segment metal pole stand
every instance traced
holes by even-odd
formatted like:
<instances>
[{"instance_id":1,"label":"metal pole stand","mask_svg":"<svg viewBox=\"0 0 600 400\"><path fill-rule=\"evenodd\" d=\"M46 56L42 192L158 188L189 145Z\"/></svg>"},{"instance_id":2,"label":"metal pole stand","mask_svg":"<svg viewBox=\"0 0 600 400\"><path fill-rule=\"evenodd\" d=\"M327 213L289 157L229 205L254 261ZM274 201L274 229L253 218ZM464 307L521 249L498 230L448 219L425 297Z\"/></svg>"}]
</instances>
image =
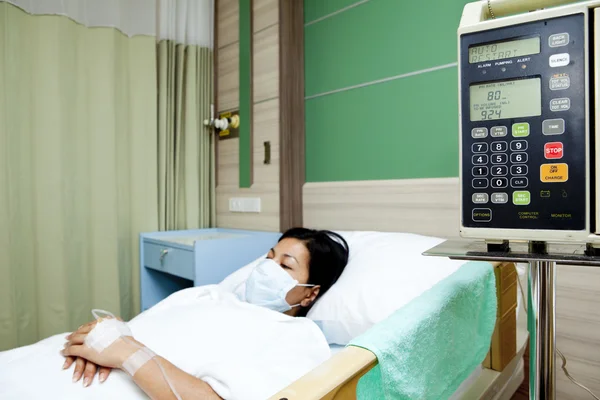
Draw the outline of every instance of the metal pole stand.
<instances>
[{"instance_id":1,"label":"metal pole stand","mask_svg":"<svg viewBox=\"0 0 600 400\"><path fill-rule=\"evenodd\" d=\"M555 386L556 382L555 363L555 297L556 265L555 261L530 261L529 266L529 273L528 278L530 290L530 296L528 317L530 354L530 380L529 384L531 400L555 400L556 393Z\"/></svg>"}]
</instances>

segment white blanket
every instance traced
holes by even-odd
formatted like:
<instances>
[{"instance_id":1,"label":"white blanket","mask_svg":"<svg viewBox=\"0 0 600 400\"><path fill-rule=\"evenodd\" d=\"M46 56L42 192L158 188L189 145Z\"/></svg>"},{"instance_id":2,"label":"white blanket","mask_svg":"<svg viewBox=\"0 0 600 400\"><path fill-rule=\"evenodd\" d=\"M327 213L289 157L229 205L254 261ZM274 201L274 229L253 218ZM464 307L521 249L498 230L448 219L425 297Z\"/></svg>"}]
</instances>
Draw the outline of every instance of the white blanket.
<instances>
[{"instance_id":1,"label":"white blanket","mask_svg":"<svg viewBox=\"0 0 600 400\"><path fill-rule=\"evenodd\" d=\"M183 370L209 383L220 396L226 399L266 399L329 358L330 350L322 333L313 322L305 318L295 318L239 301L235 296L215 286L206 286L184 290L173 295L130 321L129 325L136 339ZM96 377L91 387L83 388L82 382L72 383L73 367L66 371L61 370L63 358L59 353L65 341L66 333L51 337L32 345L0 353L0 399L20 399L127 399L147 398L125 373L114 370L105 383L100 384Z\"/></svg>"}]
</instances>

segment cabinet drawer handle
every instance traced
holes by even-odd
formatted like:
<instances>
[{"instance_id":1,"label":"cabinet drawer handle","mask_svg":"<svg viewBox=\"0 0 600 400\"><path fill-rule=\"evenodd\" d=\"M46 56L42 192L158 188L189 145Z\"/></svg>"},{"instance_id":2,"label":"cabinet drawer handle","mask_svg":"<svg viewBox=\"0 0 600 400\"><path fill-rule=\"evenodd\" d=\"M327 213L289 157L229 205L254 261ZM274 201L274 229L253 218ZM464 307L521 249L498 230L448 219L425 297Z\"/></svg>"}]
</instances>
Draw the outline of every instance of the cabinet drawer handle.
<instances>
[{"instance_id":1,"label":"cabinet drawer handle","mask_svg":"<svg viewBox=\"0 0 600 400\"><path fill-rule=\"evenodd\" d=\"M161 252L159 260L160 258L161 267L164 267L164 260L166 256L169 252L169 250L167 249L165 249Z\"/></svg>"}]
</instances>

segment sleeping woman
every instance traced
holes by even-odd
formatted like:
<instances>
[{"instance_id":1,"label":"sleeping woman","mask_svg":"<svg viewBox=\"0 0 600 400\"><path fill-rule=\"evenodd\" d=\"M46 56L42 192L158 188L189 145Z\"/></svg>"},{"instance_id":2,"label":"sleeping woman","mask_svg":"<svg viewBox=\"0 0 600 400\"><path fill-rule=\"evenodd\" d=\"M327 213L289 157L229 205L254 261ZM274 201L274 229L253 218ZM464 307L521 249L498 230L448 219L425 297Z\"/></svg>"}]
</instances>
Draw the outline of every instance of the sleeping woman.
<instances>
[{"instance_id":1,"label":"sleeping woman","mask_svg":"<svg viewBox=\"0 0 600 400\"><path fill-rule=\"evenodd\" d=\"M266 399L330 357L329 348L324 336L315 323L304 317L313 304L337 281L347 264L349 251L346 241L334 232L295 228L284 233L265 259L261 260L251 269L234 273L245 274L234 287L226 283L186 289L178 292L126 323L112 317L100 318L81 327L67 336L57 335L32 345L0 353L0 399L71 398L99 398L206 399ZM91 384L98 371L99 383ZM66 372L74 364L73 376ZM35 377L33 386L30 377Z\"/></svg>"}]
</instances>

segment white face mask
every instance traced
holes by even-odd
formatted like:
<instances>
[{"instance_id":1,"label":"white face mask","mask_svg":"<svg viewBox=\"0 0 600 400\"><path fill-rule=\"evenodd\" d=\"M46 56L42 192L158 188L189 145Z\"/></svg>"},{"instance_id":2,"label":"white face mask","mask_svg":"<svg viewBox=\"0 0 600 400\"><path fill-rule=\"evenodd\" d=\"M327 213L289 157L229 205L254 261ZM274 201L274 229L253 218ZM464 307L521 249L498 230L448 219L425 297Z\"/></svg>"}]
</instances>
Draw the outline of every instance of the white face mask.
<instances>
[{"instance_id":1,"label":"white face mask","mask_svg":"<svg viewBox=\"0 0 600 400\"><path fill-rule=\"evenodd\" d=\"M245 289L246 301L252 304L268 308L275 311L284 312L289 310L293 307L299 306L301 304L289 305L286 300L286 296L290 290L297 286L311 287L316 286L311 284L299 284L297 280L293 279L281 266L271 259L265 259L260 262L251 273L247 280Z\"/></svg>"}]
</instances>

